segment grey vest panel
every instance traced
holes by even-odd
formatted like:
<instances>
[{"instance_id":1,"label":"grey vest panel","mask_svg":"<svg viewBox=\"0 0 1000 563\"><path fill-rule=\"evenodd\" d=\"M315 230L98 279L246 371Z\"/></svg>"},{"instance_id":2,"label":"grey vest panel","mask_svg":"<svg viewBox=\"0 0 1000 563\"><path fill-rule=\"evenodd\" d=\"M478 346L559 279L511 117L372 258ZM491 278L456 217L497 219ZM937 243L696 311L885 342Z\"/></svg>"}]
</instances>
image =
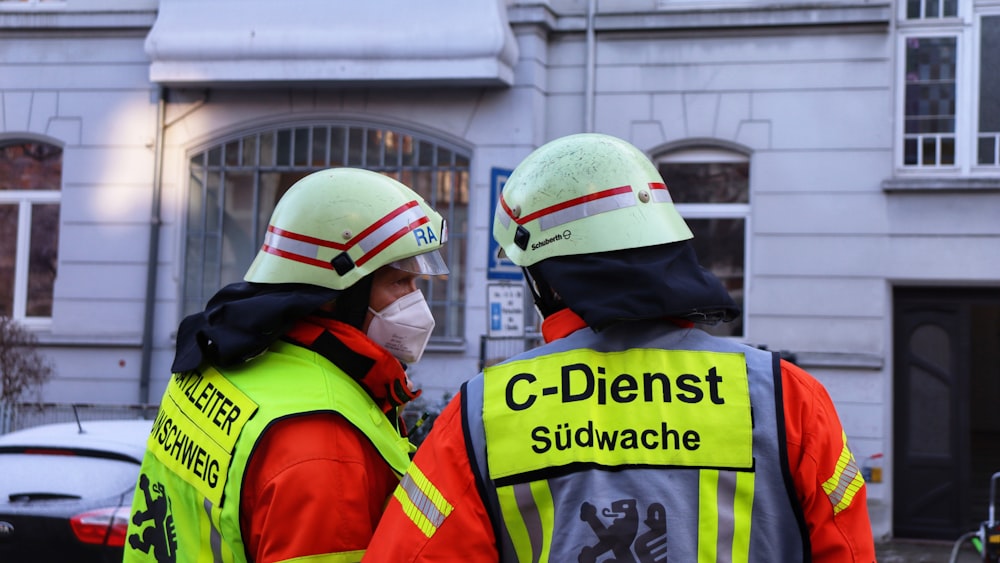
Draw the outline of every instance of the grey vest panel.
<instances>
[{"instance_id":1,"label":"grey vest panel","mask_svg":"<svg viewBox=\"0 0 1000 563\"><path fill-rule=\"evenodd\" d=\"M601 541L601 532L609 539L620 533L632 538L631 552L639 563L650 561L697 562L699 469L636 468L615 470L588 469L547 479L554 506L554 531L549 561L581 561L623 555L630 547ZM788 562L808 560L808 542L796 496L785 476L783 454L784 428L776 405L775 382L780 380L771 353L713 336L696 329L681 329L659 322L618 323L597 334L588 328L519 355L507 361L523 360L563 351L585 348L603 353L638 348L647 348L744 353L746 359L753 416L754 493L749 554L751 562ZM502 521L495 488L488 477L483 419L483 373L478 374L463 387L463 402L471 459L481 481L485 503L492 516L503 561L517 561L511 540ZM735 482L735 471L720 471L719 499L721 505ZM515 496L530 495L527 483L514 486ZM667 559L662 559L662 533L665 526ZM720 526L720 543L730 538L724 526ZM533 530L531 515L525 515L530 535Z\"/></svg>"}]
</instances>

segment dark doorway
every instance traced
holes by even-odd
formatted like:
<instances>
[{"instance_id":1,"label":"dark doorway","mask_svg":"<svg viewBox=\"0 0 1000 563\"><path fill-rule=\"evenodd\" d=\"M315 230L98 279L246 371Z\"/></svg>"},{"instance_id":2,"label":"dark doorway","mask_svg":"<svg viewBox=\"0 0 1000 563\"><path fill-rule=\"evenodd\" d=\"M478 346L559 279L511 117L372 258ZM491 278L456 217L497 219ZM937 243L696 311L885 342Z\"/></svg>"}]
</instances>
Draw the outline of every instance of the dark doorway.
<instances>
[{"instance_id":1,"label":"dark doorway","mask_svg":"<svg viewBox=\"0 0 1000 563\"><path fill-rule=\"evenodd\" d=\"M894 293L894 446L893 535L902 538L955 539L963 533L977 528L988 515L989 476L1000 469L1000 289L942 288L895 288Z\"/></svg>"}]
</instances>

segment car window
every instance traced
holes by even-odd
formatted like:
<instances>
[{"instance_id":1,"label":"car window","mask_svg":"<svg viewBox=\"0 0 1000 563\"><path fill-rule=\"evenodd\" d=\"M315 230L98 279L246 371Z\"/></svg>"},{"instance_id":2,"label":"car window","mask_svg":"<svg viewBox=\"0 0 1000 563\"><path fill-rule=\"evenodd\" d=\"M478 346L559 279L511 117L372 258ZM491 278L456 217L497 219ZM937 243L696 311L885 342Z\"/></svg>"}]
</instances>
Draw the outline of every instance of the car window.
<instances>
[{"instance_id":1,"label":"car window","mask_svg":"<svg viewBox=\"0 0 1000 563\"><path fill-rule=\"evenodd\" d=\"M47 495L65 495L83 498L101 498L120 494L135 486L139 470L139 464L115 459L97 458L79 456L17 453L0 453L0 503L23 501L33 498L39 499Z\"/></svg>"}]
</instances>

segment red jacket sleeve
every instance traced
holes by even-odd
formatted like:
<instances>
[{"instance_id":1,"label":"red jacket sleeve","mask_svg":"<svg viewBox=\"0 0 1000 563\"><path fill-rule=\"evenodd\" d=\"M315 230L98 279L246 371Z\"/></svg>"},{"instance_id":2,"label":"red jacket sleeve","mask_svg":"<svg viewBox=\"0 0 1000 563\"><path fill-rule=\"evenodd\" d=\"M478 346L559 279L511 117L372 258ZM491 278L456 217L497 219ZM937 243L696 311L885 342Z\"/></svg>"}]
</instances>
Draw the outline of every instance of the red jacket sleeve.
<instances>
[{"instance_id":1,"label":"red jacket sleeve","mask_svg":"<svg viewBox=\"0 0 1000 563\"><path fill-rule=\"evenodd\" d=\"M456 396L434 422L434 426L427 438L418 449L407 477L390 500L362 562L375 563L438 562L473 563L498 561L498 554L489 517L479 495L465 448L465 438L461 421L460 396ZM437 498L433 511L444 517L437 526L425 519L418 507L422 505L421 498Z\"/></svg>"},{"instance_id":2,"label":"red jacket sleeve","mask_svg":"<svg viewBox=\"0 0 1000 563\"><path fill-rule=\"evenodd\" d=\"M825 388L807 372L789 362L781 361L783 401L790 470L803 510L809 533L814 563L875 562L875 549L867 505L866 487L858 474L858 467L847 445L845 435L834 405ZM829 495L824 488L824 483L835 492Z\"/></svg>"},{"instance_id":3,"label":"red jacket sleeve","mask_svg":"<svg viewBox=\"0 0 1000 563\"><path fill-rule=\"evenodd\" d=\"M267 563L320 554L361 552L366 548L388 497L399 481L395 474L366 437L342 417L334 414L318 414L290 418L278 422L265 432L249 462L241 496L241 527L248 554L257 563Z\"/></svg>"}]
</instances>

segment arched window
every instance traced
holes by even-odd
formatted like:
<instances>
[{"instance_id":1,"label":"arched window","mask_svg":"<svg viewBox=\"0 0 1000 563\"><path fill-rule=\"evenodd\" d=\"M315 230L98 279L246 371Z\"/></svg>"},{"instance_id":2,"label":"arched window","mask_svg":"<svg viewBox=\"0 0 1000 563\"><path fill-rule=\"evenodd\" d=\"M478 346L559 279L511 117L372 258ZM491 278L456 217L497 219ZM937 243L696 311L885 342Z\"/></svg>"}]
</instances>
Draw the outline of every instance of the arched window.
<instances>
[{"instance_id":1,"label":"arched window","mask_svg":"<svg viewBox=\"0 0 1000 563\"><path fill-rule=\"evenodd\" d=\"M451 272L443 278L424 279L419 282L437 321L432 343L441 344L461 344L464 334L464 311L465 243L468 228L469 156L467 149L411 132L353 123L309 124L240 133L191 156L186 240L183 314L201 311L208 299L222 286L241 280L261 245L270 215L278 199L294 182L314 171L341 166L365 168L395 178L419 193L446 219L450 237L442 252Z\"/></svg>"},{"instance_id":2,"label":"arched window","mask_svg":"<svg viewBox=\"0 0 1000 563\"><path fill-rule=\"evenodd\" d=\"M12 141L0 141L0 314L29 323L52 317L53 291L58 264L59 214L63 151L61 147L40 141L16 140Z\"/></svg>"},{"instance_id":3,"label":"arched window","mask_svg":"<svg viewBox=\"0 0 1000 563\"><path fill-rule=\"evenodd\" d=\"M694 234L693 244L702 265L714 273L724 284L741 309L746 309L744 297L748 224L750 208L749 172L750 166L748 157L741 152L711 146L677 148L660 154L656 160L660 172L679 211L686 221ZM740 337L744 336L745 310L743 318L706 329L716 335Z\"/></svg>"}]
</instances>

